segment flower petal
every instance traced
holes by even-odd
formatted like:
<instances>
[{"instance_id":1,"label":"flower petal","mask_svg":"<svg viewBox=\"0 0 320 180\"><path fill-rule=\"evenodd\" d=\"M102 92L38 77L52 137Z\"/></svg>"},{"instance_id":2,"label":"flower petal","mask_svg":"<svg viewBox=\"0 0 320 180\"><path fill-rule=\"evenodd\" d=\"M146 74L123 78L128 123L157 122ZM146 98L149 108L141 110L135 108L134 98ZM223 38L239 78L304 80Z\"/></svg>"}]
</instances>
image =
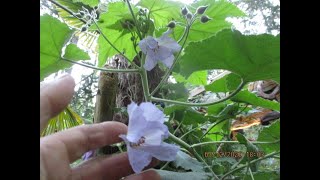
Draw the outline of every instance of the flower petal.
<instances>
[{"instance_id":1,"label":"flower petal","mask_svg":"<svg viewBox=\"0 0 320 180\"><path fill-rule=\"evenodd\" d=\"M144 68L148 71L152 70L156 65L157 64L157 60L155 56L155 53L150 51L147 52L145 64L144 63Z\"/></svg>"},{"instance_id":2,"label":"flower petal","mask_svg":"<svg viewBox=\"0 0 320 180\"><path fill-rule=\"evenodd\" d=\"M131 102L127 107L127 111L130 118L132 116L134 111L138 106L135 102L131 101Z\"/></svg>"},{"instance_id":3,"label":"flower petal","mask_svg":"<svg viewBox=\"0 0 320 180\"><path fill-rule=\"evenodd\" d=\"M145 103L141 103L139 107L143 110L143 115L147 121L157 121L161 123L164 123L164 116L165 116L163 112L160 110L153 104L149 102L143 102Z\"/></svg>"},{"instance_id":4,"label":"flower petal","mask_svg":"<svg viewBox=\"0 0 320 180\"><path fill-rule=\"evenodd\" d=\"M172 65L174 60L174 56L172 55L167 58L163 60L160 61L167 66L169 69Z\"/></svg>"},{"instance_id":5,"label":"flower petal","mask_svg":"<svg viewBox=\"0 0 320 180\"><path fill-rule=\"evenodd\" d=\"M158 44L158 43L153 37L149 36L147 36L147 37L139 42L139 46L143 53L146 54L148 53L146 52L150 49L154 49L157 48Z\"/></svg>"},{"instance_id":6,"label":"flower petal","mask_svg":"<svg viewBox=\"0 0 320 180\"><path fill-rule=\"evenodd\" d=\"M177 152L180 150L179 146L171 144L169 144L164 142L159 146L142 146L139 148L146 152L150 153L151 155L159 160L164 161L172 161L176 159Z\"/></svg>"},{"instance_id":7,"label":"flower petal","mask_svg":"<svg viewBox=\"0 0 320 180\"><path fill-rule=\"evenodd\" d=\"M158 45L161 46L163 46L169 49L173 52L178 52L181 48L181 46L173 39L169 37L169 34L173 31L166 31L162 36L156 39L157 42L158 40Z\"/></svg>"},{"instance_id":8,"label":"flower petal","mask_svg":"<svg viewBox=\"0 0 320 180\"><path fill-rule=\"evenodd\" d=\"M147 146L150 145L157 146L161 145L165 131L164 133L162 130L158 129L154 128L156 129L149 129L145 132L143 136L145 137L145 142L146 143L142 144Z\"/></svg>"},{"instance_id":9,"label":"flower petal","mask_svg":"<svg viewBox=\"0 0 320 180\"><path fill-rule=\"evenodd\" d=\"M161 61L171 56L172 55L172 51L168 48L163 46L159 46L159 47L156 52L156 59Z\"/></svg>"},{"instance_id":10,"label":"flower petal","mask_svg":"<svg viewBox=\"0 0 320 180\"><path fill-rule=\"evenodd\" d=\"M130 164L135 173L140 173L143 169L145 167L151 162L152 158L152 156L147 152L141 151L141 149L140 147L136 148L129 147L131 146L127 144L127 150Z\"/></svg>"},{"instance_id":11,"label":"flower petal","mask_svg":"<svg viewBox=\"0 0 320 180\"><path fill-rule=\"evenodd\" d=\"M147 124L147 122L143 115L142 117L143 111L138 105L136 108L135 108L131 106L130 107L129 112L131 109L131 117L129 113L129 120L127 137L126 137L130 142L137 143L139 139L143 136L144 130L146 128Z\"/></svg>"}]
</instances>

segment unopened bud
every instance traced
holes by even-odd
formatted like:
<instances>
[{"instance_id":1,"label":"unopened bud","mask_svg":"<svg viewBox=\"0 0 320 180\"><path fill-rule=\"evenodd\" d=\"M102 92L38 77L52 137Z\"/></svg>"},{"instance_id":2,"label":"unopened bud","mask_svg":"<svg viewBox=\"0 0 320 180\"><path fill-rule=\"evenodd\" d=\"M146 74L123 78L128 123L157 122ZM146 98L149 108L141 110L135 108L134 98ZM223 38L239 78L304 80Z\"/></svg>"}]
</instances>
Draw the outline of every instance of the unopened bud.
<instances>
[{"instance_id":1,"label":"unopened bud","mask_svg":"<svg viewBox=\"0 0 320 180\"><path fill-rule=\"evenodd\" d=\"M190 13L189 13L186 15L187 19L190 19L194 16Z\"/></svg>"},{"instance_id":2,"label":"unopened bud","mask_svg":"<svg viewBox=\"0 0 320 180\"><path fill-rule=\"evenodd\" d=\"M187 7L185 7L181 10L181 14L185 16L188 12L188 11Z\"/></svg>"},{"instance_id":3,"label":"unopened bud","mask_svg":"<svg viewBox=\"0 0 320 180\"><path fill-rule=\"evenodd\" d=\"M209 21L210 20L212 19L208 17L209 16L204 15L200 17L202 18L199 20L203 23L205 23Z\"/></svg>"},{"instance_id":4,"label":"unopened bud","mask_svg":"<svg viewBox=\"0 0 320 180\"><path fill-rule=\"evenodd\" d=\"M196 11L197 13L198 14L202 15L204 13L208 6L199 6Z\"/></svg>"},{"instance_id":5,"label":"unopened bud","mask_svg":"<svg viewBox=\"0 0 320 180\"><path fill-rule=\"evenodd\" d=\"M87 28L88 27L84 26L81 28L81 32L83 32L87 30Z\"/></svg>"},{"instance_id":6,"label":"unopened bud","mask_svg":"<svg viewBox=\"0 0 320 180\"><path fill-rule=\"evenodd\" d=\"M176 24L174 21L170 21L168 25L166 26L170 28L174 28Z\"/></svg>"}]
</instances>

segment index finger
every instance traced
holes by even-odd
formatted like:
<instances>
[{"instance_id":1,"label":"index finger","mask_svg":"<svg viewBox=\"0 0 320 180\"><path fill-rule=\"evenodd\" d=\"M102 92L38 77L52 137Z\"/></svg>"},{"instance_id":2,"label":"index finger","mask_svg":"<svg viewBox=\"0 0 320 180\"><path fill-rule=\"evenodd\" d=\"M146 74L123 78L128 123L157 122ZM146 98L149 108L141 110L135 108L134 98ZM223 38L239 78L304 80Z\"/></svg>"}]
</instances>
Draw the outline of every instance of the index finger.
<instances>
[{"instance_id":1,"label":"index finger","mask_svg":"<svg viewBox=\"0 0 320 180\"><path fill-rule=\"evenodd\" d=\"M40 139L41 145L40 147L44 149L45 148L46 153L50 154L53 153L60 157L65 157L66 152L70 163L82 156L85 152L101 147L123 141L119 136L121 134L126 134L127 130L127 126L125 124L117 122L109 122L111 121L102 123L90 125L84 125L76 127L47 136Z\"/></svg>"},{"instance_id":2,"label":"index finger","mask_svg":"<svg viewBox=\"0 0 320 180\"><path fill-rule=\"evenodd\" d=\"M73 95L74 91L75 83L73 79L70 75L64 75L50 83L44 84L44 85L40 87L40 132L41 132L47 123L48 120L56 115L64 109L70 101Z\"/></svg>"}]
</instances>

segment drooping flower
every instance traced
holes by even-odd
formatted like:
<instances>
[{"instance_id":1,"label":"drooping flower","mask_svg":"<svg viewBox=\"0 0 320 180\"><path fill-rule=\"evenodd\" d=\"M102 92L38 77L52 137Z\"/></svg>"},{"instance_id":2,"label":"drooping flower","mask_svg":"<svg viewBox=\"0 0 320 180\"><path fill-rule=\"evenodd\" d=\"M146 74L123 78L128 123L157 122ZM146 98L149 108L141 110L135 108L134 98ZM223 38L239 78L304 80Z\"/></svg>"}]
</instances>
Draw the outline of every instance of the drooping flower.
<instances>
[{"instance_id":1,"label":"drooping flower","mask_svg":"<svg viewBox=\"0 0 320 180\"><path fill-rule=\"evenodd\" d=\"M169 69L171 67L173 63L174 57L173 53L178 52L181 48L181 47L176 41L169 37L169 35L172 31L172 29L167 30L162 36L158 38L154 38L150 36L148 36L144 39L139 42L139 46L144 54L146 54L146 61L144 65L144 68L149 71L153 69L156 65L158 61L160 61L166 65Z\"/></svg>"},{"instance_id":2,"label":"drooping flower","mask_svg":"<svg viewBox=\"0 0 320 180\"><path fill-rule=\"evenodd\" d=\"M164 116L163 112L159 110L156 106L149 102L143 103L142 102L139 106L133 102L128 106L129 122L128 127L128 131L127 136L123 134L119 136L126 142L128 155L130 164L133 170L137 173L141 172L151 161L153 156L159 160L164 161L174 161L179 150L179 146L163 142L164 139L168 138L168 134L169 135L167 126L163 124L164 122Z\"/></svg>"}]
</instances>

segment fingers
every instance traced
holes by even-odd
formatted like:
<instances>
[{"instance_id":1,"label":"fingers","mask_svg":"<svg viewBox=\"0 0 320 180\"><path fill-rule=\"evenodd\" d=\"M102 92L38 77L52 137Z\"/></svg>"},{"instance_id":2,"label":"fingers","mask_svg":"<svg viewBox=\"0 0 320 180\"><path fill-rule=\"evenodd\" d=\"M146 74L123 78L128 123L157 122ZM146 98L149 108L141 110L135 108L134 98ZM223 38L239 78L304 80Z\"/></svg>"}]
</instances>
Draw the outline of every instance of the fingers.
<instances>
[{"instance_id":1,"label":"fingers","mask_svg":"<svg viewBox=\"0 0 320 180\"><path fill-rule=\"evenodd\" d=\"M73 78L69 75L64 75L50 83L44 85L40 87L40 133L46 125L48 120L53 117L55 116L65 108L70 101L73 95L74 91L75 83Z\"/></svg>"},{"instance_id":2,"label":"fingers","mask_svg":"<svg viewBox=\"0 0 320 180\"><path fill-rule=\"evenodd\" d=\"M98 157L87 161L72 170L72 175L73 179L90 180L100 179L102 180L106 179L111 180L116 180L134 173L131 167L129 162L127 153L120 153L122 154L117 154L107 158L105 157ZM148 173L141 176L134 176L129 178L137 178L155 176L156 178L158 174L152 173ZM158 162L158 160L154 159L153 159L149 166L146 168L154 167ZM152 179L154 178L150 178L148 179Z\"/></svg>"},{"instance_id":3,"label":"fingers","mask_svg":"<svg viewBox=\"0 0 320 180\"><path fill-rule=\"evenodd\" d=\"M124 179L127 180L152 180L150 179L155 180L161 180L161 177L160 176L156 171L152 170L148 170L139 174L135 174L131 175Z\"/></svg>"},{"instance_id":4,"label":"fingers","mask_svg":"<svg viewBox=\"0 0 320 180\"><path fill-rule=\"evenodd\" d=\"M117 122L105 122L97 124L89 125L84 125L69 129L65 131L62 131L52 135L41 138L41 146L48 151L51 149L59 149L59 152L52 152L55 153L67 153L68 157L70 163L79 158L86 152L106 145L117 143L123 141L118 135L127 133L127 127L125 124ZM51 148L45 148L46 146Z\"/></svg>"}]
</instances>

